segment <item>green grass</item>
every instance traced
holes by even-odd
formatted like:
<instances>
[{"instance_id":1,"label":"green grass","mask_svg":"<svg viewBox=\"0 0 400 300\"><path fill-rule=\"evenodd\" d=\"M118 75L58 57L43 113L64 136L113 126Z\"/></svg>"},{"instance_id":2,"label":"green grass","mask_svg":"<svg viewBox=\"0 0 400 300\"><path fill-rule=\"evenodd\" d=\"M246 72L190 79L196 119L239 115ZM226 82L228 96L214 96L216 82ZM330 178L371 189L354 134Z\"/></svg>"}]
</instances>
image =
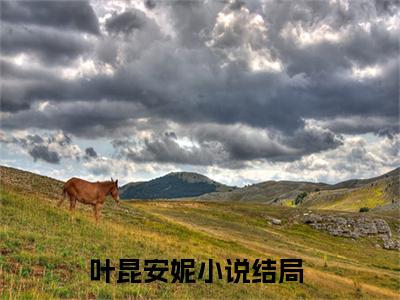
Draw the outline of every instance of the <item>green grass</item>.
<instances>
[{"instance_id":1,"label":"green grass","mask_svg":"<svg viewBox=\"0 0 400 300\"><path fill-rule=\"evenodd\" d=\"M232 202L166 201L133 201L116 208L110 199L106 203L100 224L96 225L91 210L80 204L74 215L68 211L66 203L61 209L56 207L56 199L51 195L59 195L56 189L61 185L47 178L25 177L17 181L18 173L13 173L13 181L6 176L1 176L0 208L0 295L6 299L97 298L103 299L138 298L226 298L230 299L257 298L329 299L336 298L399 298L400 280L399 252L375 248L376 241L372 239L362 239L356 240L339 238L314 230L298 221L298 216L305 212L301 208ZM115 263L121 258L137 258L141 260L154 258L167 259L193 258L200 262L212 258L224 265L226 259L247 258L250 262L257 258L302 258L304 262L304 284L295 283L273 284L229 284L224 280L216 280L212 285L199 281L193 284L152 283L148 284L115 284L115 277L110 284L89 281L89 263L91 258L110 259ZM39 186L36 193L31 193L33 187L20 185L28 179L34 179ZM283 222L281 226L271 225L268 218L279 218ZM399 226L399 221L391 218L390 226Z\"/></svg>"},{"instance_id":2,"label":"green grass","mask_svg":"<svg viewBox=\"0 0 400 300\"><path fill-rule=\"evenodd\" d=\"M343 196L339 197L333 201L320 202L313 206L314 208L323 209L334 210L347 211L358 212L360 208L364 207L373 208L388 203L388 199L385 199L383 189L384 189L383 182L379 182L381 183L373 186L369 186L354 190L353 192L345 193Z\"/></svg>"},{"instance_id":3,"label":"green grass","mask_svg":"<svg viewBox=\"0 0 400 300\"><path fill-rule=\"evenodd\" d=\"M282 201L282 205L290 207L295 207L296 205L294 203L294 199L287 199Z\"/></svg>"}]
</instances>

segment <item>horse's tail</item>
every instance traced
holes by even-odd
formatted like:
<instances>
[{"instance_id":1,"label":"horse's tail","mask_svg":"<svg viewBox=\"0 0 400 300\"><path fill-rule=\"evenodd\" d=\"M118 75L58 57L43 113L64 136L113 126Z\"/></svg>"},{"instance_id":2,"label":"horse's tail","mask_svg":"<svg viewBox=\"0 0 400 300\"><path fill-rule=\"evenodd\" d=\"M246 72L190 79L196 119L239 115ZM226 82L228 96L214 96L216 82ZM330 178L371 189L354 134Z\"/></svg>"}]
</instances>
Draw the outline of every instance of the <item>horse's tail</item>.
<instances>
[{"instance_id":1,"label":"horse's tail","mask_svg":"<svg viewBox=\"0 0 400 300\"><path fill-rule=\"evenodd\" d=\"M62 193L62 197L58 203L57 206L61 206L67 195L67 190L65 185L64 185Z\"/></svg>"}]
</instances>

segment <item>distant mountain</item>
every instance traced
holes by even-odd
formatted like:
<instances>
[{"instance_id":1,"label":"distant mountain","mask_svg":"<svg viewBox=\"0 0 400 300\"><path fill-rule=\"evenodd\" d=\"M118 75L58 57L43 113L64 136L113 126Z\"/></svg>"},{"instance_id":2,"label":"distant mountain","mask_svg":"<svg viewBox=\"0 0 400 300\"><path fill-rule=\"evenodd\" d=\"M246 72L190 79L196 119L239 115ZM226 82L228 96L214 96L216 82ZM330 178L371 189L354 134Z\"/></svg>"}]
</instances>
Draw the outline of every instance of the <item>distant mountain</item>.
<instances>
[{"instance_id":1,"label":"distant mountain","mask_svg":"<svg viewBox=\"0 0 400 300\"><path fill-rule=\"evenodd\" d=\"M345 181L331 185L323 183L300 182L290 181L267 181L240 188L230 192L220 192L203 195L199 197L202 200L221 201L239 201L258 202L270 204L294 206L298 196L302 198L298 201L298 205L311 208L328 209L346 211L357 211L362 207L367 207L370 209L389 210L398 208L400 203L400 168L399 168L380 176L368 179L354 179Z\"/></svg>"},{"instance_id":2,"label":"distant mountain","mask_svg":"<svg viewBox=\"0 0 400 300\"><path fill-rule=\"evenodd\" d=\"M323 183L302 182L290 181L267 181L255 184L254 184L228 192L223 192L208 194L201 196L201 200L220 200L241 201L245 201L269 203L279 203L284 200L293 199L299 194L303 192L308 192L317 191L328 188L330 185Z\"/></svg>"},{"instance_id":3,"label":"distant mountain","mask_svg":"<svg viewBox=\"0 0 400 300\"><path fill-rule=\"evenodd\" d=\"M399 176L400 174L400 168L397 168L385 174L380 176L367 179L353 179L341 182L331 186L331 188L335 189L344 188L354 188L359 187L372 182L387 178Z\"/></svg>"},{"instance_id":4,"label":"distant mountain","mask_svg":"<svg viewBox=\"0 0 400 300\"><path fill-rule=\"evenodd\" d=\"M400 207L400 167L392 171L380 176L368 179L354 179L345 181L332 185L321 183L286 181L267 181L240 188L230 187L214 181L200 174L184 172L174 173L149 181L129 183L121 188L120 195L122 199L156 199L179 198L194 198L191 200L229 201L254 202L277 205L290 206L298 206L312 209L316 209L357 212L363 207L367 207L375 212L383 211L397 218ZM28 195L33 195L48 199L60 199L63 182L55 179L25 171L7 167L0 166L0 190L4 188ZM296 199L301 195L301 200L295 205Z\"/></svg>"},{"instance_id":5,"label":"distant mountain","mask_svg":"<svg viewBox=\"0 0 400 300\"><path fill-rule=\"evenodd\" d=\"M312 208L346 211L357 211L362 207L367 207L374 210L395 210L398 212L400 205L400 167L390 172L380 176L368 179L354 179L338 183L318 192L313 192L308 194L303 201L303 205Z\"/></svg>"},{"instance_id":6,"label":"distant mountain","mask_svg":"<svg viewBox=\"0 0 400 300\"><path fill-rule=\"evenodd\" d=\"M193 197L199 196L207 193L218 192L226 192L234 190L235 187L226 186L200 174L188 172L173 172L161 177L145 182L139 182L129 183L121 187L120 194L121 199L163 199Z\"/></svg>"}]
</instances>

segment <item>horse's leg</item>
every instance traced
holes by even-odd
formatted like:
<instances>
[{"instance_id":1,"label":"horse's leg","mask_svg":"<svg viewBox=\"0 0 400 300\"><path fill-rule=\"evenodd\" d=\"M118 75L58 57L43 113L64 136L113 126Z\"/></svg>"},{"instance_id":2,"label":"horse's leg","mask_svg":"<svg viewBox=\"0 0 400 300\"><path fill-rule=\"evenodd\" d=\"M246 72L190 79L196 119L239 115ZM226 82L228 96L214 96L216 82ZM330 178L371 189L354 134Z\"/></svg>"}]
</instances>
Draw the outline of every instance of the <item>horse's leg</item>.
<instances>
[{"instance_id":1,"label":"horse's leg","mask_svg":"<svg viewBox=\"0 0 400 300\"><path fill-rule=\"evenodd\" d=\"M102 205L103 204L97 203L96 203L94 207L94 210L96 222L97 224L100 218Z\"/></svg>"},{"instance_id":2,"label":"horse's leg","mask_svg":"<svg viewBox=\"0 0 400 300\"><path fill-rule=\"evenodd\" d=\"M67 194L67 193L64 189L63 194L63 196L61 200L57 203L57 207L60 207L65 199L65 198Z\"/></svg>"},{"instance_id":3,"label":"horse's leg","mask_svg":"<svg viewBox=\"0 0 400 300\"><path fill-rule=\"evenodd\" d=\"M58 207L60 207L62 204L64 200L64 196L62 199L58 201L57 206Z\"/></svg>"},{"instance_id":4,"label":"horse's leg","mask_svg":"<svg viewBox=\"0 0 400 300\"><path fill-rule=\"evenodd\" d=\"M75 211L75 209L77 198L75 197L70 197L70 211L73 212Z\"/></svg>"},{"instance_id":5,"label":"horse's leg","mask_svg":"<svg viewBox=\"0 0 400 300\"><path fill-rule=\"evenodd\" d=\"M92 207L93 207L93 213L95 220L96 218L96 206L94 203Z\"/></svg>"}]
</instances>

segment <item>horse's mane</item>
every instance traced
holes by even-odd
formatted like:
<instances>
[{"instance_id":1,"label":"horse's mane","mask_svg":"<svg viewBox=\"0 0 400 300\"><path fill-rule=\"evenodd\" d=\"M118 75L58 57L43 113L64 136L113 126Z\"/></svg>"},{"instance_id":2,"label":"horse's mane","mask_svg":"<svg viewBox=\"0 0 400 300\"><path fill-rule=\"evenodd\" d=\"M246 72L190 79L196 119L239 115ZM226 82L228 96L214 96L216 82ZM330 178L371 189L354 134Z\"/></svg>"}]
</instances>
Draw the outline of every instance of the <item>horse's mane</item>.
<instances>
[{"instance_id":1,"label":"horse's mane","mask_svg":"<svg viewBox=\"0 0 400 300\"><path fill-rule=\"evenodd\" d=\"M109 181L98 181L95 183L103 184L107 184L114 183L114 181L113 181L107 180Z\"/></svg>"},{"instance_id":2,"label":"horse's mane","mask_svg":"<svg viewBox=\"0 0 400 300\"><path fill-rule=\"evenodd\" d=\"M112 188L115 184L115 182L111 181L103 181L99 182L98 180L97 184L99 184L103 189L108 188Z\"/></svg>"}]
</instances>

